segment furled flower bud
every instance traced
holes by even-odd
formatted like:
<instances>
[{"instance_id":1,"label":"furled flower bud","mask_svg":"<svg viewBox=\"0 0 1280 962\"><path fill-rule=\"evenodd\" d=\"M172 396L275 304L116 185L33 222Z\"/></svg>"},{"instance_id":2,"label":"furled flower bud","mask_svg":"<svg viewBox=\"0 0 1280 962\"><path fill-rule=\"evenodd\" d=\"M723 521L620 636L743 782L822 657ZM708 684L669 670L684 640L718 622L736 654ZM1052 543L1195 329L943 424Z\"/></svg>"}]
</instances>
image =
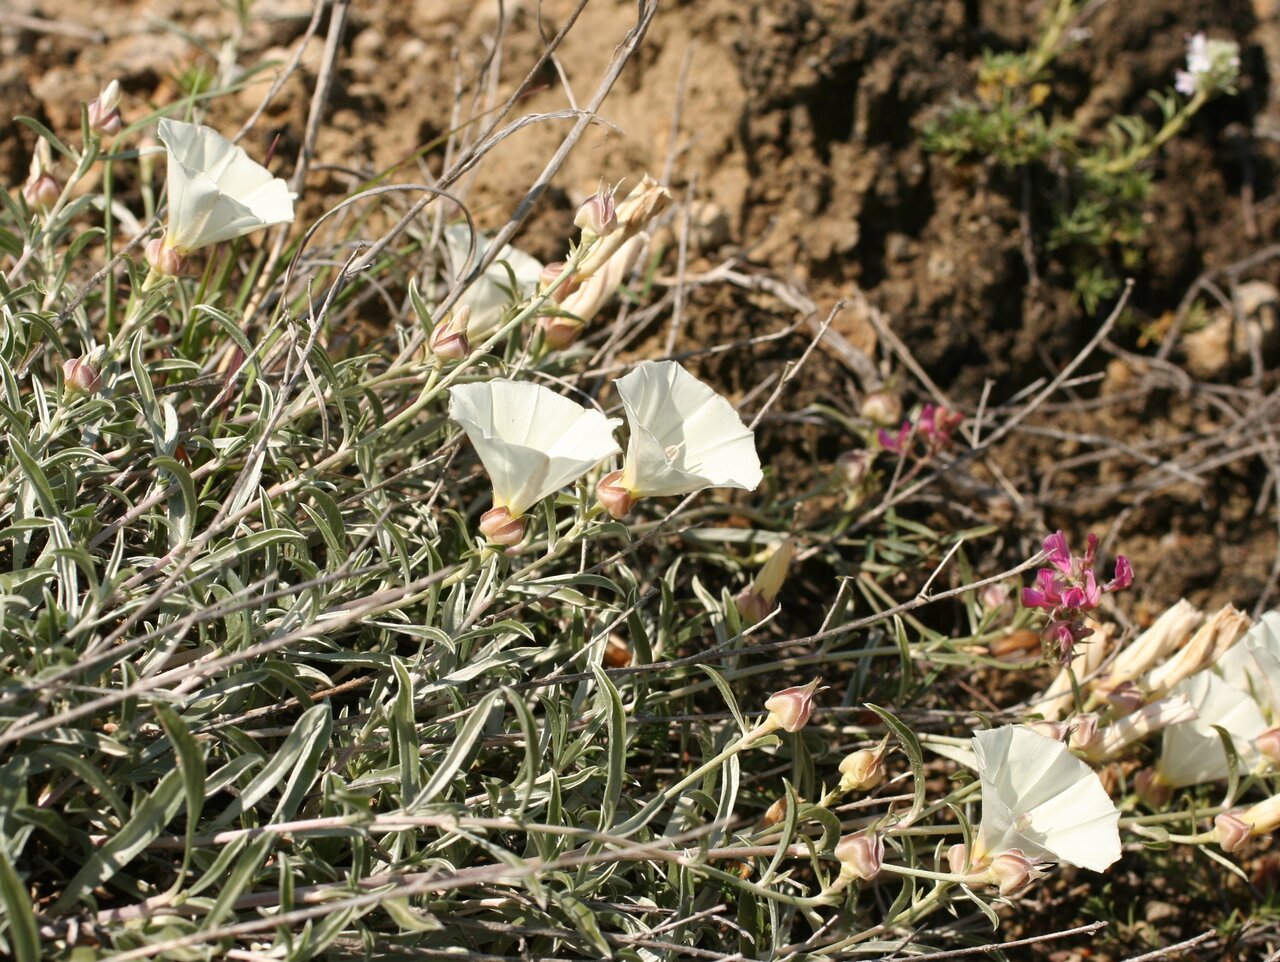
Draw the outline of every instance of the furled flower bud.
<instances>
[{"instance_id":1,"label":"furled flower bud","mask_svg":"<svg viewBox=\"0 0 1280 962\"><path fill-rule=\"evenodd\" d=\"M513 517L507 507L495 507L482 514L479 525L479 529L491 543L507 546L516 546L525 536L526 520L523 516Z\"/></svg>"},{"instance_id":2,"label":"furled flower bud","mask_svg":"<svg viewBox=\"0 0 1280 962\"><path fill-rule=\"evenodd\" d=\"M645 229L646 224L661 213L671 201L671 193L647 175L642 180L616 208L616 218L619 229L608 233L595 245L579 267L579 272L584 278L589 277L606 264L610 258L629 239Z\"/></svg>"},{"instance_id":3,"label":"furled flower bud","mask_svg":"<svg viewBox=\"0 0 1280 962\"><path fill-rule=\"evenodd\" d=\"M883 782L886 776L886 771L883 762L888 746L887 736L875 748L858 750L849 754L840 762L838 770L841 774L839 788L842 792L869 791Z\"/></svg>"},{"instance_id":4,"label":"furled flower bud","mask_svg":"<svg viewBox=\"0 0 1280 962\"><path fill-rule=\"evenodd\" d=\"M1227 852L1234 852L1241 848L1249 838L1252 833L1250 824L1242 818L1238 812L1225 812L1216 816L1214 822L1217 840L1222 849Z\"/></svg>"},{"instance_id":5,"label":"furled flower bud","mask_svg":"<svg viewBox=\"0 0 1280 962\"><path fill-rule=\"evenodd\" d=\"M969 871L970 863L968 850L964 843L955 843L947 849L945 857L950 873L957 875L965 874Z\"/></svg>"},{"instance_id":6,"label":"furled flower bud","mask_svg":"<svg viewBox=\"0 0 1280 962\"><path fill-rule=\"evenodd\" d=\"M568 347L574 343L582 332L584 325L574 318L560 315L545 315L539 317L537 322L538 328L542 331L545 345L553 350L560 350Z\"/></svg>"},{"instance_id":7,"label":"furled flower bud","mask_svg":"<svg viewBox=\"0 0 1280 962\"><path fill-rule=\"evenodd\" d=\"M984 612L992 612L1003 606L1008 600L1011 593L1011 587L1008 583L998 582L986 586L979 592L978 599Z\"/></svg>"},{"instance_id":8,"label":"furled flower bud","mask_svg":"<svg viewBox=\"0 0 1280 962\"><path fill-rule=\"evenodd\" d=\"M619 225L614 197L614 189L607 187L602 180L596 192L579 206L574 219L574 224L582 230L584 241L609 234L616 230Z\"/></svg>"},{"instance_id":9,"label":"furled flower bud","mask_svg":"<svg viewBox=\"0 0 1280 962\"><path fill-rule=\"evenodd\" d=\"M998 886L999 894L1003 896L1014 895L1042 874L1033 860L1029 859L1019 850L1014 849L996 856L992 861L988 871L993 880Z\"/></svg>"},{"instance_id":10,"label":"furled flower bud","mask_svg":"<svg viewBox=\"0 0 1280 962\"><path fill-rule=\"evenodd\" d=\"M457 360L467 357L471 351L467 331L471 310L470 305L463 305L448 313L432 331L428 342L431 353L440 360Z\"/></svg>"},{"instance_id":11,"label":"furled flower bud","mask_svg":"<svg viewBox=\"0 0 1280 962\"><path fill-rule=\"evenodd\" d=\"M46 208L53 206L59 198L61 191L58 181L50 174L45 171L26 181L22 190L23 197L30 206Z\"/></svg>"},{"instance_id":12,"label":"furled flower bud","mask_svg":"<svg viewBox=\"0 0 1280 962\"><path fill-rule=\"evenodd\" d=\"M568 265L563 261L557 261L546 264L543 268L538 281L538 292L542 293L553 286ZM568 277L551 293L551 300L555 303L561 303L581 286L581 277L575 274Z\"/></svg>"},{"instance_id":13,"label":"furled flower bud","mask_svg":"<svg viewBox=\"0 0 1280 962\"><path fill-rule=\"evenodd\" d=\"M630 490L618 484L623 474L623 470L615 470L604 475L596 485L597 500L613 519L621 520L628 516L634 505L634 498Z\"/></svg>"},{"instance_id":14,"label":"furled flower bud","mask_svg":"<svg viewBox=\"0 0 1280 962\"><path fill-rule=\"evenodd\" d=\"M785 579L794 550L793 542L788 537L771 554L748 588L735 597L735 603L744 621L753 624L763 619L772 609Z\"/></svg>"},{"instance_id":15,"label":"furled flower bud","mask_svg":"<svg viewBox=\"0 0 1280 962\"><path fill-rule=\"evenodd\" d=\"M1071 749L1086 752L1092 749L1097 743L1100 736L1099 727L1099 718L1097 714L1091 712L1078 714L1073 720L1068 744Z\"/></svg>"},{"instance_id":16,"label":"furled flower bud","mask_svg":"<svg viewBox=\"0 0 1280 962\"><path fill-rule=\"evenodd\" d=\"M145 249L146 259L152 270L161 275L168 276L179 276L189 272L189 259L175 249L166 245L162 236L149 240Z\"/></svg>"},{"instance_id":17,"label":"furled flower bud","mask_svg":"<svg viewBox=\"0 0 1280 962\"><path fill-rule=\"evenodd\" d=\"M1178 693L1148 704L1138 711L1112 722L1083 754L1087 759L1096 764L1117 758L1132 744L1167 727L1196 719L1199 715L1186 694Z\"/></svg>"},{"instance_id":18,"label":"furled flower bud","mask_svg":"<svg viewBox=\"0 0 1280 962\"><path fill-rule=\"evenodd\" d=\"M814 695L819 683L817 678L806 685L791 687L771 695L764 703L764 707L769 713L769 719L775 726L791 733L797 732L807 724L812 714L814 706Z\"/></svg>"},{"instance_id":19,"label":"furled flower bud","mask_svg":"<svg viewBox=\"0 0 1280 962\"><path fill-rule=\"evenodd\" d=\"M96 98L89 103L87 110L90 129L100 134L114 137L122 128L122 118L118 107L120 100L120 87L118 81L112 79Z\"/></svg>"},{"instance_id":20,"label":"furled flower bud","mask_svg":"<svg viewBox=\"0 0 1280 962\"><path fill-rule=\"evenodd\" d=\"M1280 762L1280 728L1271 728L1258 736L1254 741L1254 745L1260 753L1273 762Z\"/></svg>"},{"instance_id":21,"label":"furled flower bud","mask_svg":"<svg viewBox=\"0 0 1280 962\"><path fill-rule=\"evenodd\" d=\"M1142 708L1147 699L1134 681L1125 681L1109 691L1105 697L1111 708L1112 717L1118 718L1126 716Z\"/></svg>"},{"instance_id":22,"label":"furled flower bud","mask_svg":"<svg viewBox=\"0 0 1280 962\"><path fill-rule=\"evenodd\" d=\"M884 843L880 835L861 832L843 837L835 848L835 855L841 865L841 877L868 880L874 879L881 872L884 856Z\"/></svg>"},{"instance_id":23,"label":"furled flower bud","mask_svg":"<svg viewBox=\"0 0 1280 962\"><path fill-rule=\"evenodd\" d=\"M767 828L780 823L785 819L788 807L788 796L784 795L773 802L769 807L761 818L758 826L762 828Z\"/></svg>"},{"instance_id":24,"label":"furled flower bud","mask_svg":"<svg viewBox=\"0 0 1280 962\"><path fill-rule=\"evenodd\" d=\"M64 390L71 394L95 394L99 388L101 381L98 370L90 363L88 358L72 358L65 361L62 366L64 381Z\"/></svg>"},{"instance_id":25,"label":"furled flower bud","mask_svg":"<svg viewBox=\"0 0 1280 962\"><path fill-rule=\"evenodd\" d=\"M874 455L865 449L844 452L836 458L836 466L841 473L845 485L851 489L857 489L862 485L868 474L874 459Z\"/></svg>"},{"instance_id":26,"label":"furled flower bud","mask_svg":"<svg viewBox=\"0 0 1280 962\"><path fill-rule=\"evenodd\" d=\"M865 396L860 404L859 411L862 416L878 427L887 427L898 423L901 419L903 410L901 398L896 392L888 391L876 391Z\"/></svg>"}]
</instances>

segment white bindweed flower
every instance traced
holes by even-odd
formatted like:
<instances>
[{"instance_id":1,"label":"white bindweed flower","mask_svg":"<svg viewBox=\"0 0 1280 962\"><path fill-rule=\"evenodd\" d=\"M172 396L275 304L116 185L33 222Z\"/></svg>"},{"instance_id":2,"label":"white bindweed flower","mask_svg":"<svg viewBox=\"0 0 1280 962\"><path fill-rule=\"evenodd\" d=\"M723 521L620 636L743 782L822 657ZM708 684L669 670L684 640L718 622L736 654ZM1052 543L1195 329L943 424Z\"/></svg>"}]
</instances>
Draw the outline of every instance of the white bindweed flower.
<instances>
[{"instance_id":1,"label":"white bindweed flower","mask_svg":"<svg viewBox=\"0 0 1280 962\"><path fill-rule=\"evenodd\" d=\"M635 498L686 494L712 486L754 490L763 479L753 433L743 423L730 403L674 361L649 362L615 382L625 409L630 436L623 468L609 483Z\"/></svg>"},{"instance_id":2,"label":"white bindweed flower","mask_svg":"<svg viewBox=\"0 0 1280 962\"><path fill-rule=\"evenodd\" d=\"M250 158L245 151L208 127L165 119L159 121L158 136L167 149L168 225L164 245L183 254L214 244L228 241L263 228L294 220L293 197L284 181Z\"/></svg>"},{"instance_id":3,"label":"white bindweed flower","mask_svg":"<svg viewBox=\"0 0 1280 962\"><path fill-rule=\"evenodd\" d=\"M1008 726L976 733L972 741L982 786L982 815L975 862L1015 851L1032 860L1060 861L1101 872L1119 858L1121 852L1118 828L1119 813L1095 772L1061 743L1022 726Z\"/></svg>"},{"instance_id":4,"label":"white bindweed flower","mask_svg":"<svg viewBox=\"0 0 1280 962\"><path fill-rule=\"evenodd\" d=\"M1250 628L1239 642L1219 657L1215 667L1228 684L1251 695L1273 725L1280 721L1280 610L1266 613Z\"/></svg>"},{"instance_id":5,"label":"white bindweed flower","mask_svg":"<svg viewBox=\"0 0 1280 962\"><path fill-rule=\"evenodd\" d=\"M449 415L463 426L492 481L494 509L504 509L511 518L517 518L534 504L585 474L590 468L620 451L612 432L620 419L608 419L597 410L586 408L542 386L528 382L496 379L484 382L456 385L450 392Z\"/></svg>"},{"instance_id":6,"label":"white bindweed flower","mask_svg":"<svg viewBox=\"0 0 1280 962\"><path fill-rule=\"evenodd\" d=\"M1212 670L1205 670L1178 684L1173 692L1185 695L1199 717L1165 728L1161 756L1156 768L1160 783L1175 788L1226 779L1230 772L1226 751L1216 727L1227 732L1244 768L1249 769L1259 761L1259 755L1252 742L1267 729L1267 725L1256 702L1245 693L1217 676Z\"/></svg>"},{"instance_id":7,"label":"white bindweed flower","mask_svg":"<svg viewBox=\"0 0 1280 962\"><path fill-rule=\"evenodd\" d=\"M508 244L502 248L493 262L459 299L455 307L466 306L471 310L466 333L472 344L477 346L483 338L499 326L506 310L530 297L536 289L544 267L537 259ZM453 284L462 278L464 269L470 270L467 260L472 234L467 224L453 224L444 228L443 237L448 252ZM486 255L491 241L487 236L481 235L476 237L476 249L471 267Z\"/></svg>"}]
</instances>

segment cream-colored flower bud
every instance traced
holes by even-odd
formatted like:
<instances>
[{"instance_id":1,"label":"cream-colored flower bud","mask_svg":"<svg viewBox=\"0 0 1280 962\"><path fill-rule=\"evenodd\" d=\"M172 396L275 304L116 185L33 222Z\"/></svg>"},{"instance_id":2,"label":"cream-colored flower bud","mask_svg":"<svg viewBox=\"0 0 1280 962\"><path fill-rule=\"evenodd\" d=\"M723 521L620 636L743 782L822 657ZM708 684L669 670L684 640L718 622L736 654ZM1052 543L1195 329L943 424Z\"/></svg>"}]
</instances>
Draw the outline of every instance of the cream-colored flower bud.
<instances>
[{"instance_id":1,"label":"cream-colored flower bud","mask_svg":"<svg viewBox=\"0 0 1280 962\"><path fill-rule=\"evenodd\" d=\"M120 100L120 87L118 81L113 78L97 97L88 104L87 110L89 126L92 131L108 136L115 136L122 128L122 117L118 107Z\"/></svg>"},{"instance_id":2,"label":"cream-colored flower bud","mask_svg":"<svg viewBox=\"0 0 1280 962\"><path fill-rule=\"evenodd\" d=\"M1122 683L1137 679L1160 661L1185 645L1205 616L1184 598L1168 609L1146 631L1131 642L1119 653L1107 675L1098 681L1096 687L1103 690L1114 689Z\"/></svg>"},{"instance_id":3,"label":"cream-colored flower bud","mask_svg":"<svg viewBox=\"0 0 1280 962\"><path fill-rule=\"evenodd\" d=\"M1015 849L996 856L992 861L988 871L991 879L997 884L1000 896L1009 896L1014 895L1043 874L1034 861L1028 858L1020 851Z\"/></svg>"},{"instance_id":4,"label":"cream-colored flower bud","mask_svg":"<svg viewBox=\"0 0 1280 962\"><path fill-rule=\"evenodd\" d=\"M64 390L71 394L93 394L98 391L101 381L99 373L95 366L91 364L88 358L72 358L65 361L62 366L64 381Z\"/></svg>"},{"instance_id":5,"label":"cream-colored flower bud","mask_svg":"<svg viewBox=\"0 0 1280 962\"><path fill-rule=\"evenodd\" d=\"M820 679L815 679L806 685L787 688L772 695L765 701L764 706L769 715L769 719L775 726L792 733L797 732L808 723L814 708L814 696Z\"/></svg>"},{"instance_id":6,"label":"cream-colored flower bud","mask_svg":"<svg viewBox=\"0 0 1280 962\"><path fill-rule=\"evenodd\" d=\"M1251 826L1238 812L1225 812L1216 816L1214 822L1216 839L1223 850L1230 853L1239 850L1250 837L1252 833Z\"/></svg>"},{"instance_id":7,"label":"cream-colored flower bud","mask_svg":"<svg viewBox=\"0 0 1280 962\"><path fill-rule=\"evenodd\" d=\"M881 427L897 427L903 416L903 407L901 397L897 392L883 390L870 393L864 397L859 407L859 414L875 425Z\"/></svg>"},{"instance_id":8,"label":"cream-colored flower bud","mask_svg":"<svg viewBox=\"0 0 1280 962\"><path fill-rule=\"evenodd\" d=\"M56 203L61 193L60 183L50 173L42 173L33 179L29 179L23 186L22 193L24 198L31 207L50 208Z\"/></svg>"},{"instance_id":9,"label":"cream-colored flower bud","mask_svg":"<svg viewBox=\"0 0 1280 962\"><path fill-rule=\"evenodd\" d=\"M849 754L840 762L838 770L841 774L839 789L843 792L859 791L863 792L872 790L883 782L887 774L883 762L888 749L887 735L875 748L858 750Z\"/></svg>"},{"instance_id":10,"label":"cream-colored flower bud","mask_svg":"<svg viewBox=\"0 0 1280 962\"><path fill-rule=\"evenodd\" d=\"M614 195L615 188L608 188L602 180L596 192L579 206L574 219L574 224L582 230L584 242L593 237L600 237L616 231L619 226Z\"/></svg>"},{"instance_id":11,"label":"cream-colored flower bud","mask_svg":"<svg viewBox=\"0 0 1280 962\"><path fill-rule=\"evenodd\" d=\"M190 266L188 257L172 247L166 245L163 237L156 237L147 242L145 249L146 259L152 270L161 275L171 277L184 275L189 272Z\"/></svg>"},{"instance_id":12,"label":"cream-colored flower bud","mask_svg":"<svg viewBox=\"0 0 1280 962\"><path fill-rule=\"evenodd\" d=\"M867 477L874 459L874 454L866 450L854 450L845 452L837 457L836 464L845 485L852 490L860 487Z\"/></svg>"},{"instance_id":13,"label":"cream-colored flower bud","mask_svg":"<svg viewBox=\"0 0 1280 962\"><path fill-rule=\"evenodd\" d=\"M845 878L868 880L874 879L882 870L884 855L884 844L881 835L865 832L844 836L835 848L835 855L841 865L841 875Z\"/></svg>"},{"instance_id":14,"label":"cream-colored flower bud","mask_svg":"<svg viewBox=\"0 0 1280 962\"><path fill-rule=\"evenodd\" d=\"M1247 632L1251 624L1250 618L1230 605L1226 605L1207 620L1177 654L1148 673L1141 684L1150 697L1161 697L1181 681L1213 664Z\"/></svg>"},{"instance_id":15,"label":"cream-colored flower bud","mask_svg":"<svg viewBox=\"0 0 1280 962\"><path fill-rule=\"evenodd\" d=\"M1276 795L1254 805L1240 815L1251 827L1252 833L1256 835L1270 834L1280 827L1280 795Z\"/></svg>"},{"instance_id":16,"label":"cream-colored flower bud","mask_svg":"<svg viewBox=\"0 0 1280 962\"><path fill-rule=\"evenodd\" d=\"M452 311L433 329L428 342L430 352L436 357L442 360L457 360L467 357L470 353L470 345L467 332L471 311L469 305L463 305Z\"/></svg>"},{"instance_id":17,"label":"cream-colored flower bud","mask_svg":"<svg viewBox=\"0 0 1280 962\"><path fill-rule=\"evenodd\" d=\"M786 818L788 807L788 796L784 795L773 802L769 807L761 818L758 826L762 828L767 828L780 823Z\"/></svg>"},{"instance_id":18,"label":"cream-colored flower bud","mask_svg":"<svg viewBox=\"0 0 1280 962\"><path fill-rule=\"evenodd\" d=\"M618 483L621 479L623 473L620 469L605 474L598 482L596 488L597 499L611 517L617 520L622 520L629 515L634 505L634 498L629 490Z\"/></svg>"},{"instance_id":19,"label":"cream-colored flower bud","mask_svg":"<svg viewBox=\"0 0 1280 962\"><path fill-rule=\"evenodd\" d=\"M490 542L505 546L515 546L524 539L526 527L526 520L525 516L513 517L509 509L505 507L496 507L482 513L478 528Z\"/></svg>"},{"instance_id":20,"label":"cream-colored flower bud","mask_svg":"<svg viewBox=\"0 0 1280 962\"><path fill-rule=\"evenodd\" d=\"M1072 721L1068 744L1073 750L1082 751L1089 751L1096 745L1100 737L1099 724L1099 716L1095 713L1082 713L1075 716Z\"/></svg>"},{"instance_id":21,"label":"cream-colored flower bud","mask_svg":"<svg viewBox=\"0 0 1280 962\"><path fill-rule=\"evenodd\" d=\"M646 225L666 208L671 200L670 192L646 174L643 179L616 208L616 218L620 228L596 240L592 249L579 268L579 272L584 278L589 277L602 267L626 241L645 229Z\"/></svg>"}]
</instances>

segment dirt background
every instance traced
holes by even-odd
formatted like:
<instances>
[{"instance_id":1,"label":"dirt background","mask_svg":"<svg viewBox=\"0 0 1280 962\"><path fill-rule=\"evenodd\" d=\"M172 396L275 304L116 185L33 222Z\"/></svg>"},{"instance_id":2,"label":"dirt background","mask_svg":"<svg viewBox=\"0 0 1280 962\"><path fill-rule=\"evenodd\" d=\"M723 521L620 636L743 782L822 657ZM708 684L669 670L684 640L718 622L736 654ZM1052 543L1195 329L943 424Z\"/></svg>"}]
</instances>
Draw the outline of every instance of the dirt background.
<instances>
[{"instance_id":1,"label":"dirt background","mask_svg":"<svg viewBox=\"0 0 1280 962\"><path fill-rule=\"evenodd\" d=\"M698 277L731 259L739 271L810 298L821 317L840 299L866 295L948 400L968 412L1002 402L1069 361L1100 324L1072 301L1064 268L1027 238L1051 184L1010 176L987 164L954 164L920 149L918 132L935 110L971 90L981 49L1024 49L1046 13L1043 3L1014 0L666 0L602 112L522 231L520 244L544 260L563 255L575 205L598 181L660 176L683 202L668 226L668 240L691 225L684 277ZM1185 55L1185 35L1203 29L1242 44L1240 94L1215 101L1160 155L1143 266L1135 272L1130 318L1081 373L1094 376L1062 403L1046 407L985 462L967 468L928 510L954 523L995 522L1007 529L1011 555L1029 550L1048 529L1103 530L1110 548L1130 553L1139 572L1139 621L1184 593L1197 602L1266 603L1276 589L1271 374L1227 355L1196 359L1172 352L1177 369L1150 361L1158 348L1143 332L1165 330L1196 277L1255 257L1257 263L1217 280L1227 297L1242 281L1280 281L1280 261L1264 255L1280 238L1275 179L1280 163L1280 10L1275 0L1117 0L1092 6L1084 35L1055 65L1054 107L1094 132L1117 111L1152 111L1144 93L1169 86ZM413 180L440 172L446 147L413 156L457 127L456 103L464 113L492 108L520 81L576 5L564 1L495 3L366 0L353 4L342 57L302 210L313 217L367 176L408 161L392 179ZM234 43L239 63L286 62L304 32L313 6L305 0L260 3L246 32L213 0L8 0L0 18L0 180L22 184L33 136L8 120L25 113L70 136L79 126L79 106L113 76L123 83L126 121L180 98L179 77L197 67L215 71ZM860 438L811 414L816 401L854 417L865 384L838 346L823 345L764 428L777 468L808 484ZM631 0L592 0L518 110L544 114L587 101L637 11ZM675 347L689 349L780 329L797 318L785 299L733 284L701 284L686 289ZM482 227L502 224L559 143L570 120L530 124L489 157L463 184L464 198ZM245 143L259 157L275 139L282 174L300 145L323 40L317 38ZM807 339L800 336L701 363L703 374L745 395L801 352ZM837 335L873 357L911 403L928 397L858 310L846 309L834 321ZM258 107L277 70L272 67L214 105L209 122L233 131ZM659 277L680 272L673 243ZM665 322L652 330L648 347L667 341Z\"/></svg>"}]
</instances>

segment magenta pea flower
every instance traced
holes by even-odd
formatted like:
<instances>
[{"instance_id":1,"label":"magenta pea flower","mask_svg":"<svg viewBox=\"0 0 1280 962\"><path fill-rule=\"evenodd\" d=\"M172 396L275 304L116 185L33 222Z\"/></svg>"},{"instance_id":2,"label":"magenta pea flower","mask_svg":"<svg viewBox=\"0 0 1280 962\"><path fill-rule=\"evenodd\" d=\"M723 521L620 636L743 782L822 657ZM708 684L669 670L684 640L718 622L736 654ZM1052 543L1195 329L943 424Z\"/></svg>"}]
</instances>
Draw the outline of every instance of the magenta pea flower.
<instances>
[{"instance_id":1,"label":"magenta pea flower","mask_svg":"<svg viewBox=\"0 0 1280 962\"><path fill-rule=\"evenodd\" d=\"M1117 555L1113 579L1100 586L1094 569L1098 540L1092 533L1087 537L1085 551L1079 556L1073 555L1065 535L1060 529L1044 539L1043 548L1051 567L1041 568L1037 572L1033 586L1022 589L1021 599L1024 607L1041 609L1049 613L1051 619L1042 636L1047 647L1053 648L1064 663L1071 661L1075 644L1093 633L1084 624L1084 615L1098 607L1104 594L1129 588L1134 578L1131 564L1125 556Z\"/></svg>"}]
</instances>

